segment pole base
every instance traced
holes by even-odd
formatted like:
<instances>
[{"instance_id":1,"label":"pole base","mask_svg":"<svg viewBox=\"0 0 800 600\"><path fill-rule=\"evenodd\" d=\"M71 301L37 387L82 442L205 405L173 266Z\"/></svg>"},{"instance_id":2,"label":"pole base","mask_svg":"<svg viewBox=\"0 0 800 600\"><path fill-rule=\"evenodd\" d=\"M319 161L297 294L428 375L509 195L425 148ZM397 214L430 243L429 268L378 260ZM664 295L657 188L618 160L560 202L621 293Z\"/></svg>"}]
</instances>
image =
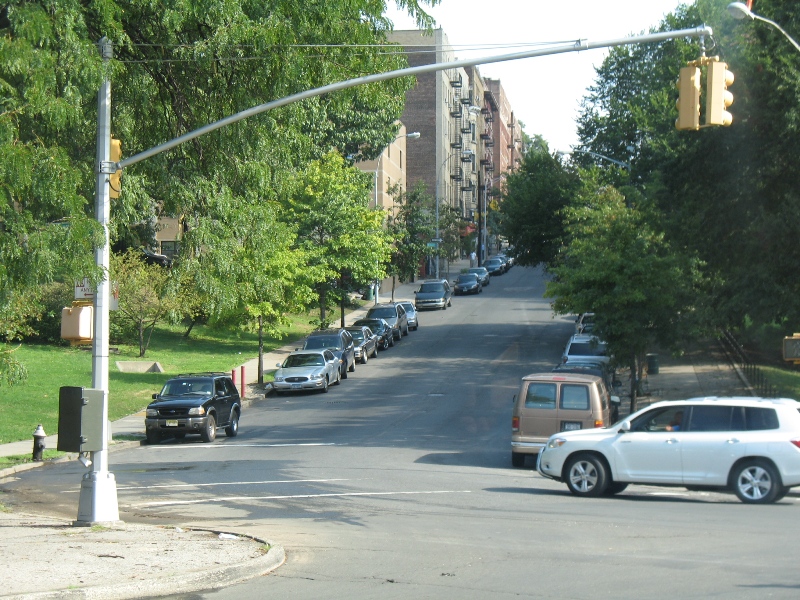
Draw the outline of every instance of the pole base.
<instances>
[{"instance_id":1,"label":"pole base","mask_svg":"<svg viewBox=\"0 0 800 600\"><path fill-rule=\"evenodd\" d=\"M89 526L97 524L120 524L119 517L116 484L114 475L107 471L91 471L82 477L77 520L73 522L73 526Z\"/></svg>"}]
</instances>

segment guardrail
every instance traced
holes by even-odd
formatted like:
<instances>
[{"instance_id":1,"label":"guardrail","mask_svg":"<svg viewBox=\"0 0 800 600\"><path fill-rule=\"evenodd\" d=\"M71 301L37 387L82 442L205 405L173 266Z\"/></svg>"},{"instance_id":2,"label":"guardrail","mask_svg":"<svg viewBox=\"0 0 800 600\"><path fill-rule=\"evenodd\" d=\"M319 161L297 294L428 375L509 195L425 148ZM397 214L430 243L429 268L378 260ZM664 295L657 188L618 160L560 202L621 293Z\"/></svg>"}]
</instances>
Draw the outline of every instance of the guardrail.
<instances>
[{"instance_id":1,"label":"guardrail","mask_svg":"<svg viewBox=\"0 0 800 600\"><path fill-rule=\"evenodd\" d=\"M773 398L779 395L778 390L770 383L762 370L754 363L749 358L742 346L738 342L730 331L724 329L719 338L721 344L729 359L739 369L740 373L758 396Z\"/></svg>"}]
</instances>

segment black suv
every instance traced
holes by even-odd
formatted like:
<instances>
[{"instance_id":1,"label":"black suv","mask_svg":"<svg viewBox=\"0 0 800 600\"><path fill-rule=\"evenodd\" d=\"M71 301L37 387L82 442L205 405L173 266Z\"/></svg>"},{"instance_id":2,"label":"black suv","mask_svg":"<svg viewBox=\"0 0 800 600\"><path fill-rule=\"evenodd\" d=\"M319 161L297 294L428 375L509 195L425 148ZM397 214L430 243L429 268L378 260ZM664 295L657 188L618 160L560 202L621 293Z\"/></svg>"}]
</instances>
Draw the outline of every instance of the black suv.
<instances>
[{"instance_id":1,"label":"black suv","mask_svg":"<svg viewBox=\"0 0 800 600\"><path fill-rule=\"evenodd\" d=\"M351 333L344 329L340 329L320 330L312 332L305 341L302 350L321 349L328 349L332 351L336 358L340 360L340 367L341 379L346 379L348 371L355 372L355 346Z\"/></svg>"},{"instance_id":2,"label":"black suv","mask_svg":"<svg viewBox=\"0 0 800 600\"><path fill-rule=\"evenodd\" d=\"M165 383L160 393L153 395L154 402L147 406L145 420L146 436L148 444L157 444L165 434L169 434L180 440L187 434L199 434L204 442L212 442L216 437L217 428L224 427L227 437L235 437L238 433L241 410L241 397L229 375L224 373L199 373L180 375L170 379Z\"/></svg>"}]
</instances>

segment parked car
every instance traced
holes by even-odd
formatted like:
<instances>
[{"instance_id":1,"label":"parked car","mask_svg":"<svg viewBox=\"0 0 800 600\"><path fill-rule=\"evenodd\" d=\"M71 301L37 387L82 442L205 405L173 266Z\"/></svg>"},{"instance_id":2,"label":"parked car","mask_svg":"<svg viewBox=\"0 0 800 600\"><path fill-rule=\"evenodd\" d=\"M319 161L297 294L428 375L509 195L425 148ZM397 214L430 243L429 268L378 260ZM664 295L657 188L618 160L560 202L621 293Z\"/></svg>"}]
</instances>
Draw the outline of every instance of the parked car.
<instances>
[{"instance_id":1,"label":"parked car","mask_svg":"<svg viewBox=\"0 0 800 600\"><path fill-rule=\"evenodd\" d=\"M417 310L428 309L440 309L445 310L451 303L452 289L448 281L444 280L426 280L421 283L420 287L415 293L415 306Z\"/></svg>"},{"instance_id":2,"label":"parked car","mask_svg":"<svg viewBox=\"0 0 800 600\"><path fill-rule=\"evenodd\" d=\"M170 258L165 255L156 253L146 248L141 247L141 256L147 265L156 265L168 268L173 264Z\"/></svg>"},{"instance_id":3,"label":"parked car","mask_svg":"<svg viewBox=\"0 0 800 600\"><path fill-rule=\"evenodd\" d=\"M594 327L594 322L595 314L592 312L587 312L580 315L576 321L575 330L575 334L591 334Z\"/></svg>"},{"instance_id":4,"label":"parked car","mask_svg":"<svg viewBox=\"0 0 800 600\"><path fill-rule=\"evenodd\" d=\"M306 339L302 348L303 350L326 349L330 349L340 362L341 379L346 379L348 376L347 372L355 372L355 348L351 334L343 328L338 329L320 330L312 332Z\"/></svg>"},{"instance_id":5,"label":"parked car","mask_svg":"<svg viewBox=\"0 0 800 600\"><path fill-rule=\"evenodd\" d=\"M227 437L234 437L238 434L241 411L241 396L227 373L197 373L180 375L170 379L165 383L160 392L152 396L154 401L147 406L145 420L146 439L148 444L158 444L164 435L168 434L177 439L182 439L187 434L199 434L204 442L212 442L216 437L218 427L224 427Z\"/></svg>"},{"instance_id":6,"label":"parked car","mask_svg":"<svg viewBox=\"0 0 800 600\"><path fill-rule=\"evenodd\" d=\"M478 278L478 275L473 273L462 273L456 279L453 286L454 294L458 295L479 294L482 290L482 286Z\"/></svg>"},{"instance_id":7,"label":"parked car","mask_svg":"<svg viewBox=\"0 0 800 600\"><path fill-rule=\"evenodd\" d=\"M602 362L606 363L610 362L610 357L607 352L607 347L605 343L595 336L587 334L578 334L571 336L562 355L562 362L581 360L593 362Z\"/></svg>"},{"instance_id":8,"label":"parked car","mask_svg":"<svg viewBox=\"0 0 800 600\"><path fill-rule=\"evenodd\" d=\"M392 302L391 303L379 304L375 305L368 310L366 318L379 318L383 319L391 326L395 340L400 340L403 336L407 336L409 331L409 326L407 316L403 307L399 302Z\"/></svg>"},{"instance_id":9,"label":"parked car","mask_svg":"<svg viewBox=\"0 0 800 600\"><path fill-rule=\"evenodd\" d=\"M378 351L378 336L374 334L367 326L351 326L346 328L353 338L355 359L362 364L367 364L369 357L377 357Z\"/></svg>"},{"instance_id":10,"label":"parked car","mask_svg":"<svg viewBox=\"0 0 800 600\"><path fill-rule=\"evenodd\" d=\"M495 258L491 258L485 261L484 266L487 270L491 276L495 276L502 275L505 271L504 267L504 263L499 259Z\"/></svg>"},{"instance_id":11,"label":"parked car","mask_svg":"<svg viewBox=\"0 0 800 600\"><path fill-rule=\"evenodd\" d=\"M549 437L557 432L578 429L605 427L610 425L611 397L602 377L586 374L566 374L541 373L523 376L518 394L514 397L514 406L512 412L512 433L511 438L512 466L523 467L526 454L537 454L545 445Z\"/></svg>"},{"instance_id":12,"label":"parked car","mask_svg":"<svg viewBox=\"0 0 800 600\"><path fill-rule=\"evenodd\" d=\"M488 271L485 267L473 267L468 269L468 273L472 273L477 274L482 286L488 286L491 280L490 275Z\"/></svg>"},{"instance_id":13,"label":"parked car","mask_svg":"<svg viewBox=\"0 0 800 600\"><path fill-rule=\"evenodd\" d=\"M402 305L406 312L407 319L410 330L417 330L419 326L418 314L414 305L412 301L400 301L399 303Z\"/></svg>"},{"instance_id":14,"label":"parked car","mask_svg":"<svg viewBox=\"0 0 800 600\"><path fill-rule=\"evenodd\" d=\"M339 384L341 380L340 359L329 349L295 351L289 354L283 362L277 364L278 368L274 375L273 388L278 395L289 392L317 390L326 394L329 386Z\"/></svg>"},{"instance_id":15,"label":"parked car","mask_svg":"<svg viewBox=\"0 0 800 600\"><path fill-rule=\"evenodd\" d=\"M660 402L638 411L610 428L556 433L548 441L538 458L537 469L543 476L564 482L574 495L590 497L620 493L631 483L679 486L695 489L730 489L744 503L770 503L783 498L791 487L800 485L800 415L796 400L749 398L697 398L688 400Z\"/></svg>"},{"instance_id":16,"label":"parked car","mask_svg":"<svg viewBox=\"0 0 800 600\"><path fill-rule=\"evenodd\" d=\"M366 326L370 328L372 332L378 336L378 345L381 350L385 350L394 345L395 342L392 328L384 319L374 318L364 318L356 320L353 324L353 326Z\"/></svg>"},{"instance_id":17,"label":"parked car","mask_svg":"<svg viewBox=\"0 0 800 600\"><path fill-rule=\"evenodd\" d=\"M496 258L500 260L504 263L504 270L507 271L513 266L513 259L507 255L503 253L499 253L490 258Z\"/></svg>"}]
</instances>

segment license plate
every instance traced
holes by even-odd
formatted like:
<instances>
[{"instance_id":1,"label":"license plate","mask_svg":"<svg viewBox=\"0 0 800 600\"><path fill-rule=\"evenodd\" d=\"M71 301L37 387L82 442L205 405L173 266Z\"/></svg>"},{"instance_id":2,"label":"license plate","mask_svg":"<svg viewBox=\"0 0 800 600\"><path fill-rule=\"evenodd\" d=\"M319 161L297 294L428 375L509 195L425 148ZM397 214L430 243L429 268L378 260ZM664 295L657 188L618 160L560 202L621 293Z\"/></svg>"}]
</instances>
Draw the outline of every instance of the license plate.
<instances>
[{"instance_id":1,"label":"license plate","mask_svg":"<svg viewBox=\"0 0 800 600\"><path fill-rule=\"evenodd\" d=\"M292 384L292 389L301 389L301 384L299 384L295 383L297 384Z\"/></svg>"},{"instance_id":2,"label":"license plate","mask_svg":"<svg viewBox=\"0 0 800 600\"><path fill-rule=\"evenodd\" d=\"M581 423L577 422L564 422L562 425L562 431L566 431L577 430L581 429Z\"/></svg>"},{"instance_id":3,"label":"license plate","mask_svg":"<svg viewBox=\"0 0 800 600\"><path fill-rule=\"evenodd\" d=\"M179 424L178 420L166 420L166 426L169 427L177 427Z\"/></svg>"}]
</instances>

